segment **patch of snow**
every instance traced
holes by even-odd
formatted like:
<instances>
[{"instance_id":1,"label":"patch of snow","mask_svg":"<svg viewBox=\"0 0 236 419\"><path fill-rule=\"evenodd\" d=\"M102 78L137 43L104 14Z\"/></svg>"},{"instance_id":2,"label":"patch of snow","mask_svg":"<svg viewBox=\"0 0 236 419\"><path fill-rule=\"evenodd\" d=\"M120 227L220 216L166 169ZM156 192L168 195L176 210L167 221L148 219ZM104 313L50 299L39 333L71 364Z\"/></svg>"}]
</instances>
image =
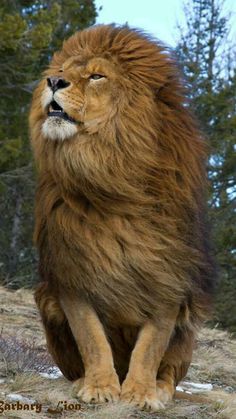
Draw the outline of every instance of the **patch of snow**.
<instances>
[{"instance_id":1,"label":"patch of snow","mask_svg":"<svg viewBox=\"0 0 236 419\"><path fill-rule=\"evenodd\" d=\"M42 377L50 379L55 379L59 378L63 375L59 368L57 367L53 367L49 368L48 372L44 373L39 373Z\"/></svg>"},{"instance_id":2,"label":"patch of snow","mask_svg":"<svg viewBox=\"0 0 236 419\"><path fill-rule=\"evenodd\" d=\"M35 400L28 398L21 396L23 395L12 393L10 393L6 395L6 399L10 401L19 401L25 403L29 403L31 404L36 402Z\"/></svg>"},{"instance_id":3,"label":"patch of snow","mask_svg":"<svg viewBox=\"0 0 236 419\"><path fill-rule=\"evenodd\" d=\"M177 386L176 389L177 391L184 392L183 388L181 386Z\"/></svg>"},{"instance_id":4,"label":"patch of snow","mask_svg":"<svg viewBox=\"0 0 236 419\"><path fill-rule=\"evenodd\" d=\"M5 379L1 378L0 379L0 384L1 384L5 383Z\"/></svg>"},{"instance_id":5,"label":"patch of snow","mask_svg":"<svg viewBox=\"0 0 236 419\"><path fill-rule=\"evenodd\" d=\"M192 392L193 393L203 392L212 391L213 389L213 388L212 384L208 383L202 383L186 382L182 382L181 385L185 392L187 390Z\"/></svg>"}]
</instances>

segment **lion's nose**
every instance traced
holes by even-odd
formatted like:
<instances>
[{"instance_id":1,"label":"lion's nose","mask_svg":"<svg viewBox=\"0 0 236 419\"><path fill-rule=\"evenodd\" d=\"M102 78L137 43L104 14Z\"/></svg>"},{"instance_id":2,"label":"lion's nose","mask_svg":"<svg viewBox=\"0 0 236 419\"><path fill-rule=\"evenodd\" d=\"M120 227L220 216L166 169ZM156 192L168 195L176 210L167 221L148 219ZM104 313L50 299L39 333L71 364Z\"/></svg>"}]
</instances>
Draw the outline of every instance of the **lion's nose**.
<instances>
[{"instance_id":1,"label":"lion's nose","mask_svg":"<svg viewBox=\"0 0 236 419\"><path fill-rule=\"evenodd\" d=\"M70 84L71 83L67 81L62 78L56 76L52 76L52 77L47 78L47 82L48 86L52 89L53 93L57 90L60 89L68 87Z\"/></svg>"}]
</instances>

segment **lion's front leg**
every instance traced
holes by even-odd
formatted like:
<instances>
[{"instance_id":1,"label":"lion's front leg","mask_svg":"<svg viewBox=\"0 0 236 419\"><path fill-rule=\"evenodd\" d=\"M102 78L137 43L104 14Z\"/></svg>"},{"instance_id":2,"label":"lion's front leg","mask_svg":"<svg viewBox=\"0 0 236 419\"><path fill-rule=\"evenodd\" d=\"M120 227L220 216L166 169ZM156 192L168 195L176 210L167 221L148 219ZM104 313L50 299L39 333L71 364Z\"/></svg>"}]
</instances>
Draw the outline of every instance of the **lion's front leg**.
<instances>
[{"instance_id":1,"label":"lion's front leg","mask_svg":"<svg viewBox=\"0 0 236 419\"><path fill-rule=\"evenodd\" d=\"M140 408L144 408L148 410L156 411L164 407L164 403L168 399L159 396L161 395L157 391L156 379L158 369L164 353L167 347L175 325L178 310L176 306L165 318L165 320L159 323L152 321L147 321L141 329L135 346L131 356L129 370L126 378L122 385L121 394L121 399L126 402L135 404Z\"/></svg>"},{"instance_id":2,"label":"lion's front leg","mask_svg":"<svg viewBox=\"0 0 236 419\"><path fill-rule=\"evenodd\" d=\"M110 346L108 342L102 325L97 315L91 306L83 300L71 295L63 295L61 298L61 304L68 320L69 324L83 360L85 371L85 376L76 382L75 381L74 390L77 385L77 395L83 402L97 402L114 401L118 400L120 392L120 386L118 377L114 368L112 353Z\"/></svg>"}]
</instances>

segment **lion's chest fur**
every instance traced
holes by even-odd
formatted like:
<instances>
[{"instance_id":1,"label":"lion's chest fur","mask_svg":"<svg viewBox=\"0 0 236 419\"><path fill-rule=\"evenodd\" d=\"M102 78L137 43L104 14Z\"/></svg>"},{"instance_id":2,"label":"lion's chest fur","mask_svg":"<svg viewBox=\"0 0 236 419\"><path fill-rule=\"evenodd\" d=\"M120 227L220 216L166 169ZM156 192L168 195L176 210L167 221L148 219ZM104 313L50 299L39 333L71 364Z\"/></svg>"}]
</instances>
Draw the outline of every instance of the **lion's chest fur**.
<instances>
[{"instance_id":1,"label":"lion's chest fur","mask_svg":"<svg viewBox=\"0 0 236 419\"><path fill-rule=\"evenodd\" d=\"M87 212L86 216L74 212L63 204L51 212L47 222L48 247L51 257L51 266L62 287L73 287L75 292L81 293L91 300L97 310L108 318L117 319L117 323L125 323L127 318L134 324L139 324L146 317L151 315L170 299L172 295L176 299L179 290L170 289L165 283L165 274L167 280L168 273L163 271L162 247L153 234L151 227L145 219L136 219L131 217L114 215L104 216L92 209Z\"/></svg>"}]
</instances>

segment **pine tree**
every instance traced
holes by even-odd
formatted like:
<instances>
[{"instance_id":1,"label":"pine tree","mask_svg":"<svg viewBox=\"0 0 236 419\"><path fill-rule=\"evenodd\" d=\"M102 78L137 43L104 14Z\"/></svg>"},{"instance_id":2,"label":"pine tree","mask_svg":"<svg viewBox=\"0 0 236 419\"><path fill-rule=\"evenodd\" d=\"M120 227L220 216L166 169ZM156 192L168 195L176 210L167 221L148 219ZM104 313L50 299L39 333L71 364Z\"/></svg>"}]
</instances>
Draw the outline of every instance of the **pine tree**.
<instances>
[{"instance_id":1,"label":"pine tree","mask_svg":"<svg viewBox=\"0 0 236 419\"><path fill-rule=\"evenodd\" d=\"M222 326L227 327L236 332L236 310L235 306L236 292L236 232L235 228L236 222L235 202L236 194L235 186L236 182L236 160L235 153L236 119L235 111L236 107L236 74L235 45L229 42L228 38L230 30L230 17L224 14L224 2L217 0L192 0L185 3L184 9L186 17L186 29L179 27L180 37L176 50L177 55L182 66L187 82L191 88L190 93L195 111L201 124L203 130L209 140L210 146L210 154L208 164L208 174L210 183L209 210L213 228L213 238L215 243L217 259L220 267L220 283L216 300L216 318Z\"/></svg>"}]
</instances>

